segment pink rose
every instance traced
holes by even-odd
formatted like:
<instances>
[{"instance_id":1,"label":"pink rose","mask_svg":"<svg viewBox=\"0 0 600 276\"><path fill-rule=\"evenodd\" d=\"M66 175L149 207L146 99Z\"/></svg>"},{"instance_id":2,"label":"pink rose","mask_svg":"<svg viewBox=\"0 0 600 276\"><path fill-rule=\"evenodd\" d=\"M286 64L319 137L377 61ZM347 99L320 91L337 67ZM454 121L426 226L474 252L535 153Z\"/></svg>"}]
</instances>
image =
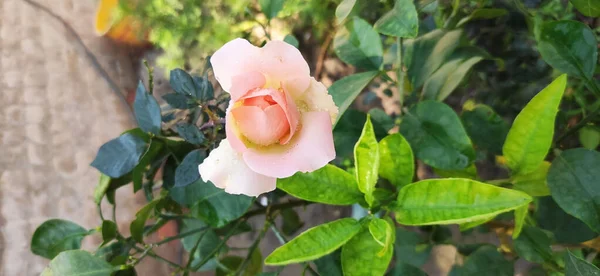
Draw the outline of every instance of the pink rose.
<instances>
[{"instance_id":1,"label":"pink rose","mask_svg":"<svg viewBox=\"0 0 600 276\"><path fill-rule=\"evenodd\" d=\"M221 142L218 148L214 149L199 167L200 175L204 181L210 181L216 186L232 194L242 194L254 196L274 190L276 186L276 179L288 177L298 172L310 172L322 167L335 158L332 130L332 125L338 113L338 109L324 85L310 76L308 65L296 48L282 41L271 41L261 48L255 47L245 40L238 38L227 43L212 56L211 61L216 78L224 90L232 94L226 117L226 139Z\"/></svg>"}]
</instances>

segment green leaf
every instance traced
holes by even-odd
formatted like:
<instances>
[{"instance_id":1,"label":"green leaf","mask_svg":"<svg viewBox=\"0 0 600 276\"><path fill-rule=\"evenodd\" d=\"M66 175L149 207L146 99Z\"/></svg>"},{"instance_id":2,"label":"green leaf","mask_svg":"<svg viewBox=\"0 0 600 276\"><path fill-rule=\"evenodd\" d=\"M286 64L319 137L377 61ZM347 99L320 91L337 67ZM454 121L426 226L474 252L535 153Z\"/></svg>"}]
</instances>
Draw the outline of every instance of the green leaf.
<instances>
[{"instance_id":1,"label":"green leaf","mask_svg":"<svg viewBox=\"0 0 600 276\"><path fill-rule=\"evenodd\" d=\"M320 225L309 229L302 233L298 236L282 246L274 250L265 260L265 264L270 265L284 265L294 263L298 263L313 260L330 253L343 245L361 230L361 223L351 218L344 218L338 220ZM365 234L370 235L368 231Z\"/></svg>"},{"instance_id":2,"label":"green leaf","mask_svg":"<svg viewBox=\"0 0 600 276\"><path fill-rule=\"evenodd\" d=\"M393 248L391 245L382 252L383 247L372 236L368 228L365 227L357 234L345 244L342 247L341 262L344 276L363 275L383 275L387 269L391 260L393 253ZM395 227L390 227L393 231ZM395 232L391 234L395 236Z\"/></svg>"},{"instance_id":3,"label":"green leaf","mask_svg":"<svg viewBox=\"0 0 600 276\"><path fill-rule=\"evenodd\" d=\"M197 126L187 123L181 123L183 124L178 124L176 127L177 131L181 137L191 144L198 145L202 144L205 140L205 136L204 135L199 129Z\"/></svg>"},{"instance_id":4,"label":"green leaf","mask_svg":"<svg viewBox=\"0 0 600 276\"><path fill-rule=\"evenodd\" d=\"M582 146L585 148L592 150L596 149L600 143L600 131L597 127L593 126L585 126L579 130L579 140Z\"/></svg>"},{"instance_id":5,"label":"green leaf","mask_svg":"<svg viewBox=\"0 0 600 276\"><path fill-rule=\"evenodd\" d=\"M567 74L580 77L586 79L591 79L596 67L598 58L597 47L597 42L593 32L586 24L576 21L557 21L544 23L541 28L541 32L538 41L538 48L544 60L554 68Z\"/></svg>"},{"instance_id":6,"label":"green leaf","mask_svg":"<svg viewBox=\"0 0 600 276\"><path fill-rule=\"evenodd\" d=\"M195 98L201 101L201 102L205 102L210 100L214 98L214 89L210 81L206 78L195 76L191 79L193 79L194 87L194 93L191 95Z\"/></svg>"},{"instance_id":7,"label":"green leaf","mask_svg":"<svg viewBox=\"0 0 600 276\"><path fill-rule=\"evenodd\" d=\"M400 131L415 151L416 157L432 167L447 170L459 170L468 167L471 162L475 159L475 152L458 116L450 107L443 103L434 101L422 101L412 108L404 116L400 126Z\"/></svg>"},{"instance_id":8,"label":"green leaf","mask_svg":"<svg viewBox=\"0 0 600 276\"><path fill-rule=\"evenodd\" d=\"M393 222L389 222L384 219L374 218L369 223L368 228L370 233L372 237L377 243L381 245L381 250L378 254L378 256L382 256L393 246L395 239L395 234Z\"/></svg>"},{"instance_id":9,"label":"green leaf","mask_svg":"<svg viewBox=\"0 0 600 276\"><path fill-rule=\"evenodd\" d=\"M546 197L543 197L538 200L538 205L536 215L536 220L541 228L552 232L557 243L576 244L591 240L599 235L593 231L584 223L580 220L568 214L559 207L550 196Z\"/></svg>"},{"instance_id":10,"label":"green leaf","mask_svg":"<svg viewBox=\"0 0 600 276\"><path fill-rule=\"evenodd\" d=\"M133 107L136 119L140 128L141 129L146 132L150 132L160 136L161 128L161 110L159 105L155 98L146 91L144 84L140 81L136 90L135 101L134 99Z\"/></svg>"},{"instance_id":11,"label":"green leaf","mask_svg":"<svg viewBox=\"0 0 600 276\"><path fill-rule=\"evenodd\" d=\"M314 261L315 264L320 275L335 276L343 276L341 265L341 250L337 250L332 253L322 257Z\"/></svg>"},{"instance_id":12,"label":"green leaf","mask_svg":"<svg viewBox=\"0 0 600 276\"><path fill-rule=\"evenodd\" d=\"M271 19L276 17L277 15L281 10L282 9L285 2L284 0L259 0L260 8L261 6L261 11L264 13L268 20L272 20Z\"/></svg>"},{"instance_id":13,"label":"green leaf","mask_svg":"<svg viewBox=\"0 0 600 276\"><path fill-rule=\"evenodd\" d=\"M192 262L192 267L204 260L203 259L208 257L213 250L218 247L221 242L221 240L217 234L211 229L191 235L187 236L182 239L182 243L184 248L187 252L191 251L199 240L200 240L197 248L194 254ZM205 223L196 219L184 219L179 233L184 233L201 228L208 227ZM217 262L215 258L213 258L196 271L203 271L214 270L217 266Z\"/></svg>"},{"instance_id":14,"label":"green leaf","mask_svg":"<svg viewBox=\"0 0 600 276\"><path fill-rule=\"evenodd\" d=\"M565 256L565 276L600 276L600 271L597 267L590 263L584 260L579 258L569 251Z\"/></svg>"},{"instance_id":15,"label":"green leaf","mask_svg":"<svg viewBox=\"0 0 600 276\"><path fill-rule=\"evenodd\" d=\"M107 220L103 220L102 225L102 232L101 230L102 236L103 244L105 244L111 241L116 238L118 233L118 229L116 223L112 221Z\"/></svg>"},{"instance_id":16,"label":"green leaf","mask_svg":"<svg viewBox=\"0 0 600 276\"><path fill-rule=\"evenodd\" d=\"M295 36L291 34L289 34L284 37L283 41L297 48L299 47L299 42Z\"/></svg>"},{"instance_id":17,"label":"green leaf","mask_svg":"<svg viewBox=\"0 0 600 276\"><path fill-rule=\"evenodd\" d=\"M391 129L396 125L393 118L384 111L384 110L380 108L373 108L369 110L368 115L369 113L374 124L378 124L379 125L387 132Z\"/></svg>"},{"instance_id":18,"label":"green leaf","mask_svg":"<svg viewBox=\"0 0 600 276\"><path fill-rule=\"evenodd\" d=\"M134 188L134 193L142 189L144 174L149 170L148 167L152 162L156 162L158 156L169 154L164 145L164 144L156 139L152 139L149 146L132 172L132 180Z\"/></svg>"},{"instance_id":19,"label":"green leaf","mask_svg":"<svg viewBox=\"0 0 600 276\"><path fill-rule=\"evenodd\" d=\"M600 164L600 152L579 148L565 151L560 154L553 162L548 173L547 181L553 198L562 209L569 214L581 220L597 232L600 232L600 213L597 212L600 208L600 197L596 196L600 193L600 170L598 170L598 164Z\"/></svg>"},{"instance_id":20,"label":"green leaf","mask_svg":"<svg viewBox=\"0 0 600 276\"><path fill-rule=\"evenodd\" d=\"M142 139L130 133L126 133L108 142L101 146L94 160L91 165L100 171L100 172L113 178L118 178L133 170L138 163L141 155L146 149L147 145Z\"/></svg>"},{"instance_id":21,"label":"green leaf","mask_svg":"<svg viewBox=\"0 0 600 276\"><path fill-rule=\"evenodd\" d=\"M48 259L52 259L57 256L61 252L80 248L82 239L90 233L88 230L70 221L58 219L50 219L41 224L35 231L32 237L30 251L35 254L44 257Z\"/></svg>"},{"instance_id":22,"label":"green leaf","mask_svg":"<svg viewBox=\"0 0 600 276\"><path fill-rule=\"evenodd\" d=\"M462 266L455 265L452 269L449 275L453 276L489 275L500 276L514 276L514 266L513 262L508 260L493 246L487 246L483 246L479 248L468 257Z\"/></svg>"},{"instance_id":23,"label":"green leaf","mask_svg":"<svg viewBox=\"0 0 600 276\"><path fill-rule=\"evenodd\" d=\"M514 216L515 226L513 230L512 239L517 239L522 231L528 214L529 205L524 205L520 207L515 209Z\"/></svg>"},{"instance_id":24,"label":"green leaf","mask_svg":"<svg viewBox=\"0 0 600 276\"><path fill-rule=\"evenodd\" d=\"M474 65L484 58L472 47L465 47L456 50L444 63L440 68L427 79L423 87L423 98L428 99L442 101L446 99L458 86L469 71Z\"/></svg>"},{"instance_id":25,"label":"green leaf","mask_svg":"<svg viewBox=\"0 0 600 276\"><path fill-rule=\"evenodd\" d=\"M534 171L539 168L546 156L551 145L554 132L555 120L559 105L565 89L567 80L566 75L561 75L534 97L524 108L518 115L508 133L503 149L503 153L506 159L508 167L512 170L512 175L526 174Z\"/></svg>"},{"instance_id":26,"label":"green leaf","mask_svg":"<svg viewBox=\"0 0 600 276\"><path fill-rule=\"evenodd\" d=\"M405 263L400 263L395 265L393 269L389 274L389 276L426 276L428 275L419 268Z\"/></svg>"},{"instance_id":27,"label":"green leaf","mask_svg":"<svg viewBox=\"0 0 600 276\"><path fill-rule=\"evenodd\" d=\"M432 247L427 241L421 238L419 234L402 228L396 228L395 249L396 263L405 263L416 267L420 267L426 263L429 257Z\"/></svg>"},{"instance_id":28,"label":"green leaf","mask_svg":"<svg viewBox=\"0 0 600 276\"><path fill-rule=\"evenodd\" d=\"M337 22L340 23L342 22L351 14L355 7L357 0L343 0L337 7L335 13L336 19L337 17Z\"/></svg>"},{"instance_id":29,"label":"green leaf","mask_svg":"<svg viewBox=\"0 0 600 276\"><path fill-rule=\"evenodd\" d=\"M443 178L466 178L476 180L478 180L478 175L477 168L473 162L471 165L466 168L457 170L444 170L435 168L433 169L435 174Z\"/></svg>"},{"instance_id":30,"label":"green leaf","mask_svg":"<svg viewBox=\"0 0 600 276\"><path fill-rule=\"evenodd\" d=\"M260 274L262 270L262 255L258 249L254 250L247 265L244 270L240 271L240 273L234 275L249 276L255 276ZM237 271L244 261L244 258L237 256L227 256L218 261L228 269L233 272ZM226 272L221 267L217 267L216 276L220 276L233 275Z\"/></svg>"},{"instance_id":31,"label":"green leaf","mask_svg":"<svg viewBox=\"0 0 600 276\"><path fill-rule=\"evenodd\" d=\"M570 2L574 5L576 9L582 13L584 15L590 17L599 17L600 15L600 0L570 0Z\"/></svg>"},{"instance_id":32,"label":"green leaf","mask_svg":"<svg viewBox=\"0 0 600 276\"><path fill-rule=\"evenodd\" d=\"M337 119L336 124L342 116L346 110L360 93L371 81L378 73L377 71L370 71L347 76L341 79L332 84L329 90L334 102L339 109L339 113Z\"/></svg>"},{"instance_id":33,"label":"green leaf","mask_svg":"<svg viewBox=\"0 0 600 276\"><path fill-rule=\"evenodd\" d=\"M309 201L333 205L349 205L362 201L363 195L358 188L356 178L349 173L333 165L328 164L322 168L310 173L297 173L290 177L277 180L277 187L289 194L295 197Z\"/></svg>"},{"instance_id":34,"label":"green leaf","mask_svg":"<svg viewBox=\"0 0 600 276\"><path fill-rule=\"evenodd\" d=\"M481 219L472 221L470 222L462 223L459 225L459 229L461 232L464 231L471 229L484 224L492 220L497 216L495 215L490 215L492 216L485 217ZM520 210L523 208L518 208L516 210ZM515 212L516 215L516 211Z\"/></svg>"},{"instance_id":35,"label":"green leaf","mask_svg":"<svg viewBox=\"0 0 600 276\"><path fill-rule=\"evenodd\" d=\"M367 115L367 119L363 127L363 130L361 136L356 144L354 148L355 170L355 174L358 185L358 189L365 194L365 199L368 204L372 205L374 199L373 194L378 178L379 165L380 159L379 148L372 124L370 119L370 115Z\"/></svg>"},{"instance_id":36,"label":"green leaf","mask_svg":"<svg viewBox=\"0 0 600 276\"><path fill-rule=\"evenodd\" d=\"M389 11L380 18L377 21L374 26L375 30L383 34L391 36L407 38L415 38L418 34L418 14L413 2L413 0L396 0L393 9Z\"/></svg>"},{"instance_id":37,"label":"green leaf","mask_svg":"<svg viewBox=\"0 0 600 276\"><path fill-rule=\"evenodd\" d=\"M297 232L304 224L298 214L294 209L290 208L291 209L285 209L281 211L281 213L283 224L281 228L284 235L291 236Z\"/></svg>"},{"instance_id":38,"label":"green leaf","mask_svg":"<svg viewBox=\"0 0 600 276\"><path fill-rule=\"evenodd\" d=\"M100 204L100 203L104 197L109 187L111 179L108 175L101 174L99 179L99 183L96 186L94 190L94 201L96 204Z\"/></svg>"},{"instance_id":39,"label":"green leaf","mask_svg":"<svg viewBox=\"0 0 600 276\"><path fill-rule=\"evenodd\" d=\"M146 222L155 209L158 204L162 201L162 198L157 198L147 204L139 210L136 214L136 218L131 222L130 226L130 230L132 238L138 242L143 243L144 226Z\"/></svg>"},{"instance_id":40,"label":"green leaf","mask_svg":"<svg viewBox=\"0 0 600 276\"><path fill-rule=\"evenodd\" d=\"M198 149L190 152L186 156L181 163L177 168L175 172L175 187L183 187L191 184L197 181L200 177L198 167L202 162L206 156L203 150Z\"/></svg>"},{"instance_id":41,"label":"green leaf","mask_svg":"<svg viewBox=\"0 0 600 276\"><path fill-rule=\"evenodd\" d=\"M384 178L389 180L394 186L401 187L412 182L414 175L414 158L412 150L409 144L401 134L397 133L387 136L379 142L380 161L379 164L379 175Z\"/></svg>"},{"instance_id":42,"label":"green leaf","mask_svg":"<svg viewBox=\"0 0 600 276\"><path fill-rule=\"evenodd\" d=\"M517 239L513 241L513 246L517 254L521 257L530 262L542 264L547 261L552 261L553 257L553 253L551 248L552 242L550 234L545 231L535 227L529 226L524 226L522 233Z\"/></svg>"},{"instance_id":43,"label":"green leaf","mask_svg":"<svg viewBox=\"0 0 600 276\"><path fill-rule=\"evenodd\" d=\"M242 216L247 211L254 201L254 198L243 195L234 195L225 193L225 191L216 187L211 183L205 183L200 180L189 186L195 185L194 194L186 195L186 197L195 199L197 203L193 206L191 211L193 216L202 219L210 225L214 227L221 227Z\"/></svg>"},{"instance_id":44,"label":"green leaf","mask_svg":"<svg viewBox=\"0 0 600 276\"><path fill-rule=\"evenodd\" d=\"M170 71L170 84L172 88L175 92L179 94L192 96L196 94L196 90L193 78L185 71L181 69L175 69Z\"/></svg>"},{"instance_id":45,"label":"green leaf","mask_svg":"<svg viewBox=\"0 0 600 276\"><path fill-rule=\"evenodd\" d=\"M103 260L93 256L88 252L81 250L64 251L51 261L46 269L42 272L41 276L109 276L118 269Z\"/></svg>"},{"instance_id":46,"label":"green leaf","mask_svg":"<svg viewBox=\"0 0 600 276\"><path fill-rule=\"evenodd\" d=\"M532 172L531 173L514 176L511 180L512 184L514 185L514 189L520 190L525 192L532 196L545 196L550 195L550 191L547 185L546 178L551 164L547 161L543 161L539 168Z\"/></svg>"},{"instance_id":47,"label":"green leaf","mask_svg":"<svg viewBox=\"0 0 600 276\"><path fill-rule=\"evenodd\" d=\"M181 109L186 109L192 106L193 106L190 102L190 101L187 95L183 94L174 93L170 93L162 96L162 97L168 104L174 108Z\"/></svg>"},{"instance_id":48,"label":"green leaf","mask_svg":"<svg viewBox=\"0 0 600 276\"><path fill-rule=\"evenodd\" d=\"M349 109L339 118L338 122L333 131L334 143L336 154L338 159L352 159L354 152L354 146L360 138L364 124L366 121L366 114L354 109ZM377 123L374 119L372 122L377 139L382 139L388 135L387 131Z\"/></svg>"},{"instance_id":49,"label":"green leaf","mask_svg":"<svg viewBox=\"0 0 600 276\"><path fill-rule=\"evenodd\" d=\"M476 147L479 149L488 151L493 154L501 155L502 151L502 146L504 143L509 130L509 127L505 120L490 107L479 103L473 110L466 110L461 114L461 118L466 131Z\"/></svg>"},{"instance_id":50,"label":"green leaf","mask_svg":"<svg viewBox=\"0 0 600 276\"><path fill-rule=\"evenodd\" d=\"M378 70L381 66L383 59L383 51L380 36L372 27L369 23L357 17L355 17L346 23L344 27L339 29L336 34L333 43L335 53L342 61L360 68L371 70Z\"/></svg>"},{"instance_id":51,"label":"green leaf","mask_svg":"<svg viewBox=\"0 0 600 276\"><path fill-rule=\"evenodd\" d=\"M399 193L395 209L397 221L402 224L413 225L457 224L479 220L495 215L513 210L528 204L533 200L529 195L519 191L502 188L472 180L471 179L432 179L420 181L403 187Z\"/></svg>"},{"instance_id":52,"label":"green leaf","mask_svg":"<svg viewBox=\"0 0 600 276\"><path fill-rule=\"evenodd\" d=\"M457 23L457 27L459 27L465 24L470 21L477 19L490 19L498 17L501 17L509 13L508 12L508 11L504 9L496 8L479 8L481 9L476 9L468 16L463 18Z\"/></svg>"},{"instance_id":53,"label":"green leaf","mask_svg":"<svg viewBox=\"0 0 600 276\"><path fill-rule=\"evenodd\" d=\"M447 32L440 30L435 30L413 40L407 41L404 59L407 69L407 74L413 89L420 88L431 75L444 63L457 47L460 41L462 34L461 30L455 30Z\"/></svg>"}]
</instances>

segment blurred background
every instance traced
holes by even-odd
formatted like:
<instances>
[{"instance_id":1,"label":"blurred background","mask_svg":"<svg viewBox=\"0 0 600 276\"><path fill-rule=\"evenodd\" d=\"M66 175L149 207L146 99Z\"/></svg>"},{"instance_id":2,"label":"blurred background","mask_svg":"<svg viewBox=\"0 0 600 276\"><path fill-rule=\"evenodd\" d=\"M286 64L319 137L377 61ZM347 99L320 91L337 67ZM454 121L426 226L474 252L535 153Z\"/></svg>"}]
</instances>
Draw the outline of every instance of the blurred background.
<instances>
[{"instance_id":1,"label":"blurred background","mask_svg":"<svg viewBox=\"0 0 600 276\"><path fill-rule=\"evenodd\" d=\"M38 275L48 262L30 253L29 242L36 227L48 218L61 217L87 227L95 227L99 221L92 197L99 173L89 165L101 145L135 124L130 107L138 80L148 76L142 61L146 59L155 70L156 99L169 92L168 71L174 68L182 68L192 73L202 71L210 54L232 38L243 37L260 46L267 40L284 40L298 47L307 61L315 78L330 86L334 81L356 70L337 59L331 47L337 27L335 9L341 0L298 0L272 1L281 7L273 12L261 9L260 0L131 0L0 0L0 275ZM494 57L477 64L461 86L446 102L459 108L470 98L489 105L511 120L525 103L551 80L551 68L539 58L531 25L523 14L534 12L536 17L546 19L566 19L578 17L566 0L469 0L459 12L466 14L480 6L501 8L508 12L502 16L470 22L464 27L469 39ZM364 90L352 109L385 114L393 125L400 108L393 99L394 87L380 86L376 82ZM416 0L417 5L423 16L420 33L433 29L452 11L450 0ZM344 161L358 136L362 125L349 117L336 127L336 143L340 164ZM425 269L430 275L444 275L455 261L456 248L438 244L432 250ZM300 212L307 226L348 215L350 210L312 206L306 211ZM117 199L121 223L129 221L144 200L121 188ZM393 0L371 0L359 11L362 18L372 23L394 5ZM138 269L138 275L168 275L160 264L149 262ZM161 253L172 259L180 258L181 249L175 244ZM585 99L572 92L566 102L574 105ZM493 175L502 173L490 168L479 172ZM98 244L98 240L86 240L87 247L92 248ZM250 243L253 236L247 236L238 243ZM454 239L461 239L457 230L449 234ZM299 269L284 275L300 275ZM419 175L430 173L425 169L419 169ZM491 241L483 233L480 240ZM383 41L387 47L394 41ZM279 245L273 238L272 247ZM597 27L599 22L587 22ZM386 64L393 63L386 57ZM167 228L162 234L170 234Z\"/></svg>"}]
</instances>

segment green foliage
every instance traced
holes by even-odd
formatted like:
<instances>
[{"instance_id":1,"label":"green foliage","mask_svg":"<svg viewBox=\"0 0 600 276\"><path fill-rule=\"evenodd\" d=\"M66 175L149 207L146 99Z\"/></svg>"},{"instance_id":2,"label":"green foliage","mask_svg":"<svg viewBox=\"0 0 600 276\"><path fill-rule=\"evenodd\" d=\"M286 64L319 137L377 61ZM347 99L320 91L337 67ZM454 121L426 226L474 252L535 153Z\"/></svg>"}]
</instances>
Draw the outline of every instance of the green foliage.
<instances>
[{"instance_id":1,"label":"green foliage","mask_svg":"<svg viewBox=\"0 0 600 276\"><path fill-rule=\"evenodd\" d=\"M262 12L266 15L267 19L271 20L273 17L274 19L283 7L284 3L284 0L259 0L259 3L261 7Z\"/></svg>"},{"instance_id":2,"label":"green foliage","mask_svg":"<svg viewBox=\"0 0 600 276\"><path fill-rule=\"evenodd\" d=\"M361 136L356 144L354 148L355 168L355 175L359 190L365 194L365 199L368 204L372 205L374 200L373 193L378 177L380 157L378 145L369 115L367 115L367 120L365 123Z\"/></svg>"},{"instance_id":3,"label":"green foliage","mask_svg":"<svg viewBox=\"0 0 600 276\"><path fill-rule=\"evenodd\" d=\"M600 271L597 267L590 263L574 255L569 251L565 256L565 264L566 262L565 275L568 276L595 276L600 275Z\"/></svg>"},{"instance_id":4,"label":"green foliage","mask_svg":"<svg viewBox=\"0 0 600 276\"><path fill-rule=\"evenodd\" d=\"M396 0L393 9L382 16L374 25L375 30L386 35L407 38L413 38L417 36L418 32L418 15L416 9L412 0Z\"/></svg>"},{"instance_id":5,"label":"green foliage","mask_svg":"<svg viewBox=\"0 0 600 276\"><path fill-rule=\"evenodd\" d=\"M358 95L378 73L375 71L371 71L352 75L346 77L336 82L329 88L329 92L332 96L335 103L339 109L338 122L346 110Z\"/></svg>"},{"instance_id":6,"label":"green foliage","mask_svg":"<svg viewBox=\"0 0 600 276\"><path fill-rule=\"evenodd\" d=\"M401 187L412 182L414 174L414 159L411 147L401 134L391 134L380 141L379 144L380 159L379 164L379 175L384 178L389 180L394 186Z\"/></svg>"},{"instance_id":7,"label":"green foliage","mask_svg":"<svg viewBox=\"0 0 600 276\"><path fill-rule=\"evenodd\" d=\"M201 219L213 227L221 227L240 217L246 212L253 202L254 198L243 195L232 195L224 192L224 190L217 188L212 183L205 183L197 180L196 195L187 198L194 200L198 203L193 206L191 211L193 216Z\"/></svg>"},{"instance_id":8,"label":"green foliage","mask_svg":"<svg viewBox=\"0 0 600 276\"><path fill-rule=\"evenodd\" d=\"M539 198L538 205L538 209L536 213L536 220L539 224L540 228L551 231L555 240L560 243L575 244L591 240L599 235L593 231L584 223L580 220L568 214L559 207L550 196Z\"/></svg>"},{"instance_id":9,"label":"green foliage","mask_svg":"<svg viewBox=\"0 0 600 276\"><path fill-rule=\"evenodd\" d=\"M383 59L383 52L379 35L369 23L357 17L354 17L346 23L344 27L337 32L333 42L335 53L340 59L349 64L362 68L373 70L378 70L381 66Z\"/></svg>"},{"instance_id":10,"label":"green foliage","mask_svg":"<svg viewBox=\"0 0 600 276\"><path fill-rule=\"evenodd\" d=\"M382 234L381 232L379 238L384 237L386 242L382 245L380 239L373 237L371 223L369 223L369 227L365 227L353 237L347 243L342 246L341 262L344 275L383 275L387 269L393 254L393 247L388 245L394 240L386 237L395 237L394 229L392 222L383 221L383 223L388 224Z\"/></svg>"},{"instance_id":11,"label":"green foliage","mask_svg":"<svg viewBox=\"0 0 600 276\"><path fill-rule=\"evenodd\" d=\"M101 146L95 159L90 165L94 167L104 174L114 178L120 177L132 171L138 163L141 156L145 151L147 146L146 142L142 139L130 133L126 133L114 139Z\"/></svg>"},{"instance_id":12,"label":"green foliage","mask_svg":"<svg viewBox=\"0 0 600 276\"><path fill-rule=\"evenodd\" d=\"M600 1L596 0L570 0L571 3L584 15L590 17L596 17L600 16Z\"/></svg>"},{"instance_id":13,"label":"green foliage","mask_svg":"<svg viewBox=\"0 0 600 276\"><path fill-rule=\"evenodd\" d=\"M471 110L466 110L460 115L465 129L469 137L470 137L477 149L488 151L494 154L501 154L504 142L509 130L509 126L500 115L495 112L492 108L486 105L478 104Z\"/></svg>"},{"instance_id":14,"label":"green foliage","mask_svg":"<svg viewBox=\"0 0 600 276\"><path fill-rule=\"evenodd\" d=\"M80 248L82 239L86 236L90 234L90 232L84 228L72 222L59 219L52 219L44 222L34 232L31 242L31 251L35 254L44 257L48 259L52 259L57 256L61 252Z\"/></svg>"},{"instance_id":15,"label":"green foliage","mask_svg":"<svg viewBox=\"0 0 600 276\"><path fill-rule=\"evenodd\" d=\"M108 263L100 259L95 257L88 252L80 250L70 250L62 253L52 260L46 269L42 272L41 276L55 276L59 275L70 276L82 275L91 276L107 276L112 275L112 273L118 270Z\"/></svg>"},{"instance_id":16,"label":"green foliage","mask_svg":"<svg viewBox=\"0 0 600 276\"><path fill-rule=\"evenodd\" d=\"M484 58L477 50L472 47L466 47L458 49L448 57L444 64L431 75L431 77L426 80L423 87L423 98L428 99L442 101L446 99L457 87L473 66Z\"/></svg>"},{"instance_id":17,"label":"green foliage","mask_svg":"<svg viewBox=\"0 0 600 276\"><path fill-rule=\"evenodd\" d=\"M516 252L523 258L531 262L538 263L543 263L547 261L552 261L553 255L551 247L552 241L550 234L536 227L526 226L518 239L514 240L513 245Z\"/></svg>"},{"instance_id":18,"label":"green foliage","mask_svg":"<svg viewBox=\"0 0 600 276\"><path fill-rule=\"evenodd\" d=\"M186 155L186 156L178 167L175 171L175 187L184 187L193 183L197 181L200 177L198 170L198 166L201 164L205 157L204 151L199 150L195 150Z\"/></svg>"},{"instance_id":19,"label":"green foliage","mask_svg":"<svg viewBox=\"0 0 600 276\"><path fill-rule=\"evenodd\" d=\"M468 256L466 260L462 266L455 265L452 269L449 275L454 276L480 275L483 274L498 276L509 276L514 275L513 263L505 258L505 257L492 246L483 246Z\"/></svg>"},{"instance_id":20,"label":"green foliage","mask_svg":"<svg viewBox=\"0 0 600 276\"><path fill-rule=\"evenodd\" d=\"M140 81L136 90L136 94L135 99L133 106L136 119L140 128L141 129L146 132L150 132L157 135L160 135L161 127L161 111L156 99L149 94L141 81Z\"/></svg>"}]
</instances>

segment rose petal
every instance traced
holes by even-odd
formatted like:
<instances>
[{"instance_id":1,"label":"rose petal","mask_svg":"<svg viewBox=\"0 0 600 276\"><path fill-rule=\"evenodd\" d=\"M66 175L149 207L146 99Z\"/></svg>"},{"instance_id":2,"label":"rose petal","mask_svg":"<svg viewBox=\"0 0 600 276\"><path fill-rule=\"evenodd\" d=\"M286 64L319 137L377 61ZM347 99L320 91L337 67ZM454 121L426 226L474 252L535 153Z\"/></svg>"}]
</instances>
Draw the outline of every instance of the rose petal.
<instances>
[{"instance_id":1,"label":"rose petal","mask_svg":"<svg viewBox=\"0 0 600 276\"><path fill-rule=\"evenodd\" d=\"M226 136L231 146L235 150L240 153L244 152L247 148L243 141L242 135L239 129L236 124L231 111L234 107L235 103L232 101L230 101L228 108L226 111L226 120L225 124Z\"/></svg>"},{"instance_id":2,"label":"rose petal","mask_svg":"<svg viewBox=\"0 0 600 276\"><path fill-rule=\"evenodd\" d=\"M243 73L232 78L232 84L230 90L231 100L235 102L250 91L256 88L261 88L265 85L266 81L265 77L262 73L255 71Z\"/></svg>"},{"instance_id":3,"label":"rose petal","mask_svg":"<svg viewBox=\"0 0 600 276\"><path fill-rule=\"evenodd\" d=\"M329 112L308 112L301 115L301 128L287 145L275 145L265 148L249 148L243 154L243 158L248 166L255 172L272 177L283 178L291 176L297 172L310 172L322 167L335 158L335 152L332 134L332 125Z\"/></svg>"},{"instance_id":4,"label":"rose petal","mask_svg":"<svg viewBox=\"0 0 600 276\"><path fill-rule=\"evenodd\" d=\"M244 194L250 196L256 196L276 189L276 178L270 177L256 173L247 166L242 158L241 154L237 153L230 145L227 139L224 139L216 149L212 150L207 158L199 166L199 170L202 180L206 182L210 181L217 187L225 190L225 192L232 194Z\"/></svg>"},{"instance_id":5,"label":"rose petal","mask_svg":"<svg viewBox=\"0 0 600 276\"><path fill-rule=\"evenodd\" d=\"M256 68L257 64L259 64L261 51L260 48L254 46L244 39L238 38L227 43L214 53L210 60L212 65L215 77L225 91L230 91L233 81L233 77L257 70L251 70L251 68Z\"/></svg>"},{"instance_id":6,"label":"rose petal","mask_svg":"<svg viewBox=\"0 0 600 276\"><path fill-rule=\"evenodd\" d=\"M333 100L332 96L328 94L327 88L320 82L311 77L311 81L310 85L306 91L302 95L298 100L299 103L298 106L302 107L304 112L319 111L325 111L329 112L331 119L332 123L335 122L339 111L338 108Z\"/></svg>"},{"instance_id":7,"label":"rose petal","mask_svg":"<svg viewBox=\"0 0 600 276\"><path fill-rule=\"evenodd\" d=\"M260 64L260 71L267 76L267 87L278 88L283 83L291 82L294 85L288 85L287 89L292 93L300 93L308 88L310 81L310 68L298 49L288 43L281 41L270 41L261 49Z\"/></svg>"},{"instance_id":8,"label":"rose petal","mask_svg":"<svg viewBox=\"0 0 600 276\"><path fill-rule=\"evenodd\" d=\"M263 109L257 106L242 106L236 107L231 111L233 115L241 134L245 136L249 141L255 144L266 146L270 145L279 141L283 135L289 132L289 124L285 113L280 105L271 105Z\"/></svg>"}]
</instances>

